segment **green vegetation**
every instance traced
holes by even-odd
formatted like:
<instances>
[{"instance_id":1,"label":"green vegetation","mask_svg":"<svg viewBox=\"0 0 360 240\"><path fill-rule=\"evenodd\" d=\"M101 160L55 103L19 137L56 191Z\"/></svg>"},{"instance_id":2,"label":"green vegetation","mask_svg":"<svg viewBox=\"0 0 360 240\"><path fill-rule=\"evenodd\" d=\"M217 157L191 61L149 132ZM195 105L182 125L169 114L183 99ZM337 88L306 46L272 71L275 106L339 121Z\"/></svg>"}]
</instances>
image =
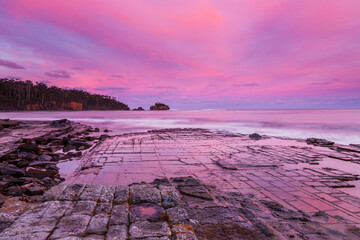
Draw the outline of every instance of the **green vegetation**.
<instances>
[{"instance_id":1,"label":"green vegetation","mask_svg":"<svg viewBox=\"0 0 360 240\"><path fill-rule=\"evenodd\" d=\"M59 88L54 86L50 87L43 83L34 83L30 81L22 81L6 78L4 79L0 79L0 110L14 111L55 110L129 110L129 107L125 104L118 101L113 97L97 94L91 94L85 91L77 89L67 89Z\"/></svg>"}]
</instances>

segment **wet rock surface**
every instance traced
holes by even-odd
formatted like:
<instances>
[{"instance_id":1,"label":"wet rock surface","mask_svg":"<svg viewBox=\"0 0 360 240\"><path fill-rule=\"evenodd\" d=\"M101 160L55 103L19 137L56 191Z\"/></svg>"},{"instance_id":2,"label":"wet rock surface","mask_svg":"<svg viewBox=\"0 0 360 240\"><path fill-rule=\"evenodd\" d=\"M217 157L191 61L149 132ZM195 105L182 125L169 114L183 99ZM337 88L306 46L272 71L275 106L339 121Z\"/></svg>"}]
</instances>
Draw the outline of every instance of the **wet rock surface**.
<instances>
[{"instance_id":1,"label":"wet rock surface","mask_svg":"<svg viewBox=\"0 0 360 240\"><path fill-rule=\"evenodd\" d=\"M97 138L89 137L88 134L93 131L91 128L82 124L71 122L65 119L49 122L34 122L22 121L0 120L0 125L4 127L0 131L0 193L4 198L8 198L12 196L20 196L27 197L28 201L34 196L40 195L46 190L64 180L60 175L58 166L56 166L59 161L73 160L81 156L83 151L90 148L94 144L101 140Z\"/></svg>"},{"instance_id":2,"label":"wet rock surface","mask_svg":"<svg viewBox=\"0 0 360 240\"><path fill-rule=\"evenodd\" d=\"M6 201L0 210L0 239L26 239L30 237L38 239L180 239L295 239L356 239L360 237L360 230L356 224L348 219L330 216L326 211L307 212L286 207L279 203L270 199L264 200L253 195L221 190L205 184L199 180L192 177L180 177L153 181L151 190L172 186L172 192L177 192L176 200L181 207L166 208L166 202L163 197L159 204L149 203L133 204L129 193L124 203L117 203L114 196L110 202L102 202L98 200L80 200L99 195L99 185L59 185L54 187L43 196L42 203L27 203L15 198ZM211 199L203 199L200 194L189 195L180 193L179 189L184 186L191 187L200 191L206 190L215 197ZM133 184L129 186L121 186L121 189L130 189L138 184ZM78 197L68 201L69 192ZM116 195L111 190L108 195ZM147 201L146 194L143 202Z\"/></svg>"},{"instance_id":3,"label":"wet rock surface","mask_svg":"<svg viewBox=\"0 0 360 240\"><path fill-rule=\"evenodd\" d=\"M304 141L263 137L259 140L255 141L244 135L218 133L200 129L171 129L124 135L107 138L93 149L82 156L77 170L62 184L53 187L41 197L42 202L26 203L18 198L5 201L0 211L0 239L102 239L277 239L360 239L360 199L343 191L350 185L356 185L359 176L333 168L312 167L329 158L358 164L359 155L357 146L332 145L327 147L309 145ZM287 168L285 164L295 166L307 164L300 168ZM21 182L22 177L7 176Z\"/></svg>"}]
</instances>

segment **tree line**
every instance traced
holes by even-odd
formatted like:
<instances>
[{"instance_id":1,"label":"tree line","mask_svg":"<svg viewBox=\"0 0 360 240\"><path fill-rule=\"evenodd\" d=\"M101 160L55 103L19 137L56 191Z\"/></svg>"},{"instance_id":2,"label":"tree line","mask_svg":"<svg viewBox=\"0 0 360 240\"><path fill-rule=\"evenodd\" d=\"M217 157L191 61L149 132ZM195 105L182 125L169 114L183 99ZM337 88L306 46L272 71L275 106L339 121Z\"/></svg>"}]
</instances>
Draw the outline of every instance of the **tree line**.
<instances>
[{"instance_id":1,"label":"tree line","mask_svg":"<svg viewBox=\"0 0 360 240\"><path fill-rule=\"evenodd\" d=\"M0 110L30 111L33 110L129 110L129 107L125 104L116 100L115 98L107 95L94 94L78 89L61 88L54 86L49 87L44 83L33 83L31 80L23 81L16 79L2 78L0 81Z\"/></svg>"}]
</instances>

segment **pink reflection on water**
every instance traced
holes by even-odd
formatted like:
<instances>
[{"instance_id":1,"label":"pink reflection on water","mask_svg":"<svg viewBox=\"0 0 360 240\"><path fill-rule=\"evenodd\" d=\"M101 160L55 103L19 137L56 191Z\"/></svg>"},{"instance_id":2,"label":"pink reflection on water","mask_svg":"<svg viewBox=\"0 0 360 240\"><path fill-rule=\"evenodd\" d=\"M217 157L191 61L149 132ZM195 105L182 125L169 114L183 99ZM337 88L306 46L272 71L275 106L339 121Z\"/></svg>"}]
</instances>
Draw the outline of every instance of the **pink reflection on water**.
<instances>
[{"instance_id":1,"label":"pink reflection on water","mask_svg":"<svg viewBox=\"0 0 360 240\"><path fill-rule=\"evenodd\" d=\"M360 109L343 109L341 110L188 110L154 111L97 111L75 112L29 112L1 113L0 117L5 118L33 120L50 120L64 118L85 123L103 129L110 129L112 135L128 132L143 131L154 129L169 128L206 128L247 134L255 132L271 136L281 136L297 138L307 138L312 137L323 138L344 144L356 143L360 143Z\"/></svg>"}]
</instances>

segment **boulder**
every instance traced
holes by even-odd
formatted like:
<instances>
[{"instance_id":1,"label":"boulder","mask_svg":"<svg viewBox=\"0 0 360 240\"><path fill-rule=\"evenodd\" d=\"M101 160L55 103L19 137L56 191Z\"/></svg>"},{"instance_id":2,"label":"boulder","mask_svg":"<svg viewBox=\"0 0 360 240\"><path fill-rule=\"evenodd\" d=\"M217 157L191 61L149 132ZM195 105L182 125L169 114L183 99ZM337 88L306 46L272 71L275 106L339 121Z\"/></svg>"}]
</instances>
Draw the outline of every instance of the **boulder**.
<instances>
[{"instance_id":1,"label":"boulder","mask_svg":"<svg viewBox=\"0 0 360 240\"><path fill-rule=\"evenodd\" d=\"M22 144L24 145L20 145L19 148L22 151L31 152L37 154L39 154L41 150L41 149L38 145L34 144Z\"/></svg>"},{"instance_id":2,"label":"boulder","mask_svg":"<svg viewBox=\"0 0 360 240\"><path fill-rule=\"evenodd\" d=\"M34 185L30 185L32 186L27 187L25 193L30 196L39 195L43 194L44 192L44 190L38 186Z\"/></svg>"},{"instance_id":3,"label":"boulder","mask_svg":"<svg viewBox=\"0 0 360 240\"><path fill-rule=\"evenodd\" d=\"M31 144L32 143L32 139L28 138L24 138L23 137L22 142L26 144Z\"/></svg>"},{"instance_id":4,"label":"boulder","mask_svg":"<svg viewBox=\"0 0 360 240\"><path fill-rule=\"evenodd\" d=\"M334 142L323 139L313 138L308 138L307 140L306 138L306 143L309 144L311 144L317 146L325 146L323 147L333 146L334 144Z\"/></svg>"},{"instance_id":5,"label":"boulder","mask_svg":"<svg viewBox=\"0 0 360 240\"><path fill-rule=\"evenodd\" d=\"M66 119L62 119L54 121L50 124L55 127L60 127L65 126L70 122Z\"/></svg>"},{"instance_id":6,"label":"boulder","mask_svg":"<svg viewBox=\"0 0 360 240\"><path fill-rule=\"evenodd\" d=\"M1 164L0 162L0 171L1 175L8 175L16 177L20 177L24 176L25 173L24 170L17 167L13 165L7 164Z\"/></svg>"},{"instance_id":7,"label":"boulder","mask_svg":"<svg viewBox=\"0 0 360 240\"><path fill-rule=\"evenodd\" d=\"M152 106L151 105L150 110L170 110L170 107L162 103L155 103L156 104Z\"/></svg>"},{"instance_id":8,"label":"boulder","mask_svg":"<svg viewBox=\"0 0 360 240\"><path fill-rule=\"evenodd\" d=\"M22 160L34 161L34 160L38 159L38 155L34 153L28 152L20 152L17 154L17 158L21 159Z\"/></svg>"},{"instance_id":9,"label":"boulder","mask_svg":"<svg viewBox=\"0 0 360 240\"><path fill-rule=\"evenodd\" d=\"M145 110L141 107L137 107L139 108L134 108L133 111L143 111Z\"/></svg>"},{"instance_id":10,"label":"boulder","mask_svg":"<svg viewBox=\"0 0 360 240\"><path fill-rule=\"evenodd\" d=\"M21 168L26 167L29 165L30 161L28 160L23 159L19 160L16 164L17 166Z\"/></svg>"},{"instance_id":11,"label":"boulder","mask_svg":"<svg viewBox=\"0 0 360 240\"><path fill-rule=\"evenodd\" d=\"M47 139L43 137L37 137L39 138L35 138L35 143L38 144L44 145L47 144Z\"/></svg>"},{"instance_id":12,"label":"boulder","mask_svg":"<svg viewBox=\"0 0 360 240\"><path fill-rule=\"evenodd\" d=\"M46 177L50 177L50 178L55 176L58 172L57 170L53 169L47 169L41 168L29 167L27 168L26 169L26 176L34 177L37 178L41 179Z\"/></svg>"},{"instance_id":13,"label":"boulder","mask_svg":"<svg viewBox=\"0 0 360 240\"><path fill-rule=\"evenodd\" d=\"M47 154L43 154L38 157L38 161L42 161L47 162L52 160L52 156L46 155Z\"/></svg>"},{"instance_id":14,"label":"boulder","mask_svg":"<svg viewBox=\"0 0 360 240\"><path fill-rule=\"evenodd\" d=\"M250 134L249 137L250 139L255 140L259 140L263 137L261 135L257 133L252 133L254 134Z\"/></svg>"},{"instance_id":15,"label":"boulder","mask_svg":"<svg viewBox=\"0 0 360 240\"><path fill-rule=\"evenodd\" d=\"M52 166L50 165L55 166L55 163L54 162L46 161L35 161L30 163L29 162L29 167L43 167Z\"/></svg>"}]
</instances>

